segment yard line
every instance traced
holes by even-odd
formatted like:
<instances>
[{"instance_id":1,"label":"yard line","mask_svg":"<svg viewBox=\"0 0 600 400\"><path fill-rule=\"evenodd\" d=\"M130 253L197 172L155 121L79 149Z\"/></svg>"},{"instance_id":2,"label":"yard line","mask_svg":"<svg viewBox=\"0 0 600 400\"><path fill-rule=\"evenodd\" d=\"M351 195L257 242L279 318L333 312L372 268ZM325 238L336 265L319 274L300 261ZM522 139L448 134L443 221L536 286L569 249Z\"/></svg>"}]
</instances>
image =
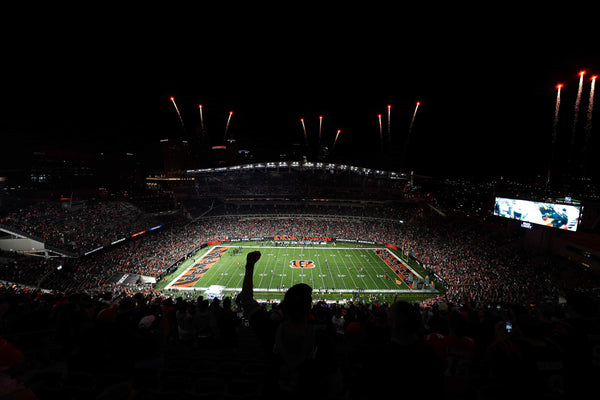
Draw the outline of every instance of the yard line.
<instances>
[{"instance_id":1,"label":"yard line","mask_svg":"<svg viewBox=\"0 0 600 400\"><path fill-rule=\"evenodd\" d=\"M241 287L243 267L248 252L257 249L263 251L263 258L255 270L256 289L276 289L287 288L301 282L309 284L315 291L319 288L347 291L354 291L357 287L361 289L390 290L405 290L405 287L396 285L391 277L396 277L391 268L370 248L303 247L259 246L237 246L244 250L241 255L231 256L227 253L211 268L201 280L196 287L206 287L216 284L222 285L228 288ZM315 268L308 269L302 268L291 268L289 264L291 260L312 260L315 264ZM377 278L377 275L387 275L390 279ZM275 274L284 275L278 278ZM205 255L210 252L210 249L203 254Z\"/></svg>"},{"instance_id":2,"label":"yard line","mask_svg":"<svg viewBox=\"0 0 600 400\"><path fill-rule=\"evenodd\" d=\"M338 286L339 281L337 280L341 277L338 276L337 279L332 275L333 287L333 289L338 289L337 284ZM340 275L342 274L338 263L337 261L332 263L334 264L334 265L337 270L337 275ZM330 255L333 256L329 258L336 257L332 259L334 260L337 260L337 255ZM343 289L346 289L345 284ZM344 281L342 280L341 282L343 283ZM341 289L343 288L338 288Z\"/></svg>"},{"instance_id":3,"label":"yard line","mask_svg":"<svg viewBox=\"0 0 600 400\"><path fill-rule=\"evenodd\" d=\"M338 272L336 282L338 284L341 286L340 289L344 289L348 290L349 289L346 283L348 281L345 279L347 275L349 275L345 262L341 260L340 250L336 249L337 254L335 254L335 259L334 257L336 267L337 267ZM339 275L343 275L344 276L339 276Z\"/></svg>"},{"instance_id":4,"label":"yard line","mask_svg":"<svg viewBox=\"0 0 600 400\"><path fill-rule=\"evenodd\" d=\"M239 273L239 267L237 264L240 259L238 256L230 256L226 252L222 258L225 262L225 255L227 255L227 262L223 263L223 267L226 267L225 272L227 272L227 282L220 283L220 277L218 284L228 287L238 287L232 284L232 282ZM237 276L238 280L241 278Z\"/></svg>"},{"instance_id":5,"label":"yard line","mask_svg":"<svg viewBox=\"0 0 600 400\"><path fill-rule=\"evenodd\" d=\"M358 266L357 265L354 261L354 257L355 258L360 256L360 254L352 254L350 258L349 256L348 258L351 264L352 262L352 267L356 274L359 274L360 271ZM364 277L361 277L362 282L363 286L360 288L365 289L367 288ZM376 289L378 285L375 285L375 287ZM367 275L365 274L360 274L363 275ZM357 278L359 278L358 275ZM367 271L362 271L365 272Z\"/></svg>"},{"instance_id":6,"label":"yard line","mask_svg":"<svg viewBox=\"0 0 600 400\"><path fill-rule=\"evenodd\" d=\"M263 288L264 286L264 281L263 283L264 278L265 268L267 267L268 263L264 262L263 263L259 263L255 264L254 272L255 286L256 287ZM256 284L256 280L257 276L259 278L257 283Z\"/></svg>"},{"instance_id":7,"label":"yard line","mask_svg":"<svg viewBox=\"0 0 600 400\"><path fill-rule=\"evenodd\" d=\"M351 271L353 270L350 268L346 265L346 260L344 260L343 263L347 272L348 275L352 281L353 286L352 290L356 290L359 287L353 277ZM341 259L341 255L338 254L338 255ZM338 249L338 252L342 251Z\"/></svg>"},{"instance_id":8,"label":"yard line","mask_svg":"<svg viewBox=\"0 0 600 400\"><path fill-rule=\"evenodd\" d=\"M279 262L280 257L283 253L282 252L282 248L278 247L275 255L274 266L275 266L274 270L276 274L278 270L279 271L280 279L279 283L278 288L280 288L284 286L284 277L282 276L285 272L285 270L280 264L280 260Z\"/></svg>"},{"instance_id":9,"label":"yard line","mask_svg":"<svg viewBox=\"0 0 600 400\"><path fill-rule=\"evenodd\" d=\"M385 264L383 262L377 255L374 251L369 251L369 261L371 265L371 269L375 276L380 275L390 276L391 269ZM376 287L381 287L382 285L387 289L394 289L397 287L391 287L391 286L388 280L380 280Z\"/></svg>"},{"instance_id":10,"label":"yard line","mask_svg":"<svg viewBox=\"0 0 600 400\"><path fill-rule=\"evenodd\" d=\"M378 261L371 258L372 254L371 256L372 251L368 249L365 253L367 261L367 265L364 266L365 270L365 272L368 271L368 275L370 279L373 283L373 287L376 288L380 287L380 283L377 282L374 278L374 274L377 275L377 269L379 266L379 262L375 262L373 261Z\"/></svg>"},{"instance_id":11,"label":"yard line","mask_svg":"<svg viewBox=\"0 0 600 400\"><path fill-rule=\"evenodd\" d=\"M274 264L268 264L268 268L267 266L268 271L265 273L269 273L270 275L269 285L268 288L271 288L273 285L273 278L276 272L276 269Z\"/></svg>"}]
</instances>

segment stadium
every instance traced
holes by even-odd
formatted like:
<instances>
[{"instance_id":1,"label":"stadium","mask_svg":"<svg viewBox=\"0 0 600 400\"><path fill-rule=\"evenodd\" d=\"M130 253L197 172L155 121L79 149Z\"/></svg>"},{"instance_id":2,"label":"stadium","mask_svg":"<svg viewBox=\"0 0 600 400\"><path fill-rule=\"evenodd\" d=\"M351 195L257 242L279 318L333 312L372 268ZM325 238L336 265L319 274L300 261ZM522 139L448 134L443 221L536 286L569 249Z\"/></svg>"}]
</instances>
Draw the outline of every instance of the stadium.
<instances>
[{"instance_id":1,"label":"stadium","mask_svg":"<svg viewBox=\"0 0 600 400\"><path fill-rule=\"evenodd\" d=\"M338 373L333 398L359 398L369 391L356 374L365 373L371 362L389 362L385 358L373 360L354 345L376 346L391 326L391 315L395 303L415 305L432 348L439 350L439 338L454 334L455 322L478 338L462 342L469 377L460 377L461 386L443 389L466 396L488 396L508 371L496 371L501 363L512 362L514 355L499 353L493 342L520 329L531 335L551 334L533 312L561 322L567 316L565 307L572 304L586 311L597 294L597 251L582 238L593 235L594 222L580 223L577 241L550 225L521 228L522 221L502 215L494 216L494 196L500 189L461 182L440 182L432 178L332 163L279 161L190 170L169 176L148 176L148 190L105 198L32 202L25 208L11 209L12 196L4 196L5 211L1 219L2 267L3 337L19 344L28 360L26 383L41 398L67 393L72 399L135 389L143 398L159 398L166 395L259 398L273 394L267 389L269 363L237 298L242 290L248 253L258 250L262 255L254 270L254 296L270 318L280 314L282 300L290 287L303 283L312 287L312 317L331 330L338 353L332 359ZM543 355L559 361L551 376L571 379L572 360L556 347L545 345ZM91 349L85 338L97 338L101 328L107 335L99 348ZM500 194L522 191L523 186L504 183ZM565 248L568 254L542 252L550 239L554 248ZM356 371L343 365L349 355L355 362ZM587 201L589 215L594 215L594 201ZM511 376L506 388L522 383ZM212 326L199 321L211 314ZM531 323L545 329L529 331ZM551 390L540 383L534 390ZM477 372L482 367L492 378ZM492 365L484 358L493 355Z\"/></svg>"},{"instance_id":2,"label":"stadium","mask_svg":"<svg viewBox=\"0 0 600 400\"><path fill-rule=\"evenodd\" d=\"M600 179L599 139L592 119L598 59L593 26L578 15L575 31L538 17L500 7L463 10L453 2L450 12L403 13L371 4L281 8L254 3L188 10L161 6L155 19L150 5L127 14L126 7L67 10L29 8L9 14L19 28L8 34L0 124L0 399L221 399L225 400L286 399L362 400L388 398L472 400L588 398L600 371Z\"/></svg>"}]
</instances>

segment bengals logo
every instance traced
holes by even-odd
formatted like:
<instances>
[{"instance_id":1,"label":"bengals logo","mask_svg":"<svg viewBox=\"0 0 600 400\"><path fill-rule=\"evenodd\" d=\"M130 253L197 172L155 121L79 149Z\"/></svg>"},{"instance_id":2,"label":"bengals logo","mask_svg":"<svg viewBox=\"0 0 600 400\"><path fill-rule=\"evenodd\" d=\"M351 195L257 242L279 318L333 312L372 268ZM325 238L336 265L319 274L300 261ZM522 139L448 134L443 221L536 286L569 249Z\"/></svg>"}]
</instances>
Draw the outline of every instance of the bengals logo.
<instances>
[{"instance_id":1,"label":"bengals logo","mask_svg":"<svg viewBox=\"0 0 600 400\"><path fill-rule=\"evenodd\" d=\"M314 268L315 266L314 262L311 260L292 260L290 264L290 267L295 268Z\"/></svg>"}]
</instances>

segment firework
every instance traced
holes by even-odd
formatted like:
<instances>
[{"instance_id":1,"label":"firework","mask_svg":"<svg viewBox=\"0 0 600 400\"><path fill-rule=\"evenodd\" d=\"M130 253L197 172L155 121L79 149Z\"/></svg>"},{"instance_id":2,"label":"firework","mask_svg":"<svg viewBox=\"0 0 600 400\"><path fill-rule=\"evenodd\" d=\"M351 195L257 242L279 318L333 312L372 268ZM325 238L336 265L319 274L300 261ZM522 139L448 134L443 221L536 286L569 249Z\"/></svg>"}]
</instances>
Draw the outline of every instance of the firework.
<instances>
[{"instance_id":1,"label":"firework","mask_svg":"<svg viewBox=\"0 0 600 400\"><path fill-rule=\"evenodd\" d=\"M591 80L591 84L587 115L587 119L585 127L585 137L584 150L582 164L582 171L584 174L588 173L586 169L588 165L589 155L589 149L591 140L592 120L592 115L594 99L595 85L596 80L597 76L592 76Z\"/></svg>"},{"instance_id":2,"label":"firework","mask_svg":"<svg viewBox=\"0 0 600 400\"><path fill-rule=\"evenodd\" d=\"M179 118L181 125L184 131L185 131L185 128L183 120L177 105L175 101L174 97L170 97L170 99L172 102Z\"/></svg>"},{"instance_id":3,"label":"firework","mask_svg":"<svg viewBox=\"0 0 600 400\"><path fill-rule=\"evenodd\" d=\"M578 74L580 75L579 85L575 104L574 109L574 116L572 128L569 156L568 161L569 165L573 165L572 164L574 153L576 138L576 130L578 121L578 117L579 109L581 98L583 82L583 77L586 71L582 71Z\"/></svg>"},{"instance_id":4,"label":"firework","mask_svg":"<svg viewBox=\"0 0 600 400\"><path fill-rule=\"evenodd\" d=\"M318 133L319 144L319 146L321 142L321 138L322 126L323 116L319 116L319 135Z\"/></svg>"},{"instance_id":5,"label":"firework","mask_svg":"<svg viewBox=\"0 0 600 400\"><path fill-rule=\"evenodd\" d=\"M382 127L382 114L378 114L379 129L379 133L380 143L382 151L383 151L384 143L383 145Z\"/></svg>"},{"instance_id":6,"label":"firework","mask_svg":"<svg viewBox=\"0 0 600 400\"><path fill-rule=\"evenodd\" d=\"M410 139L414 124L415 119L417 112L418 109L421 103L417 102L415 107L409 127L408 133L405 140L404 147L402 150L402 161L406 163L407 158L408 154L407 151L409 144Z\"/></svg>"},{"instance_id":7,"label":"firework","mask_svg":"<svg viewBox=\"0 0 600 400\"><path fill-rule=\"evenodd\" d=\"M199 113L201 126L201 130L204 131L204 127L203 112L202 104L199 104Z\"/></svg>"},{"instance_id":8,"label":"firework","mask_svg":"<svg viewBox=\"0 0 600 400\"><path fill-rule=\"evenodd\" d=\"M587 119L585 129L586 133L586 137L588 137L591 131L592 125L592 116L594 97L595 88L595 84L597 76L592 76L591 80L591 84L589 100L587 115Z\"/></svg>"},{"instance_id":9,"label":"firework","mask_svg":"<svg viewBox=\"0 0 600 400\"><path fill-rule=\"evenodd\" d=\"M561 90L564 84L558 84L556 87L557 91L557 95L556 100L554 118L553 122L552 141L552 145L549 163L547 176L547 180L546 184L550 183L551 176L552 164L554 160L556 150L557 132L558 122L560 103Z\"/></svg>"},{"instance_id":10,"label":"firework","mask_svg":"<svg viewBox=\"0 0 600 400\"><path fill-rule=\"evenodd\" d=\"M339 130L338 128L334 141L332 148L332 150L335 149L335 145L341 132L340 128Z\"/></svg>"},{"instance_id":11,"label":"firework","mask_svg":"<svg viewBox=\"0 0 600 400\"><path fill-rule=\"evenodd\" d=\"M225 141L228 131L231 119L233 112L234 111L230 111L229 113L229 117L228 117L225 129L225 131L223 139Z\"/></svg>"},{"instance_id":12,"label":"firework","mask_svg":"<svg viewBox=\"0 0 600 400\"><path fill-rule=\"evenodd\" d=\"M409 130L408 134L410 135L412 131L414 123L418 108L420 104L420 102L417 102L415 107L414 111L409 128Z\"/></svg>"},{"instance_id":13,"label":"firework","mask_svg":"<svg viewBox=\"0 0 600 400\"><path fill-rule=\"evenodd\" d=\"M553 134L552 138L554 144L555 143L557 138L557 132L558 120L560 104L560 100L561 90L563 86L563 84L559 84L555 87L557 88L557 95L555 107L555 111L553 125Z\"/></svg>"},{"instance_id":14,"label":"firework","mask_svg":"<svg viewBox=\"0 0 600 400\"><path fill-rule=\"evenodd\" d=\"M308 146L307 134L305 125L304 120L304 118L300 118L301 126L302 124L303 133L305 141L305 145Z\"/></svg>"},{"instance_id":15,"label":"firework","mask_svg":"<svg viewBox=\"0 0 600 400\"><path fill-rule=\"evenodd\" d=\"M580 75L580 79L578 89L575 105L574 110L574 117L572 130L573 136L572 140L574 140L574 135L576 128L576 127L578 120L578 115L581 97L582 91L583 81L583 77L586 71L581 71L579 75Z\"/></svg>"},{"instance_id":16,"label":"firework","mask_svg":"<svg viewBox=\"0 0 600 400\"><path fill-rule=\"evenodd\" d=\"M388 144L391 143L391 105L388 105L387 108L388 112L387 117L387 138Z\"/></svg>"}]
</instances>

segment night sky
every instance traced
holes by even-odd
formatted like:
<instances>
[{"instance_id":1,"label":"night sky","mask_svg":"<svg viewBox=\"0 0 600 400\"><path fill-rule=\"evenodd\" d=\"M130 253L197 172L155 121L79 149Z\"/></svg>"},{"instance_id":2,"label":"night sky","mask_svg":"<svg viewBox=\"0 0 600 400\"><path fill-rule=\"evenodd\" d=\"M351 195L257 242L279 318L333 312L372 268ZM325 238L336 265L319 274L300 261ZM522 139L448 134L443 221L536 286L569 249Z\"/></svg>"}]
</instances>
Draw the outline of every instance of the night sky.
<instances>
[{"instance_id":1,"label":"night sky","mask_svg":"<svg viewBox=\"0 0 600 400\"><path fill-rule=\"evenodd\" d=\"M207 131L212 145L221 144L229 111L233 111L229 132L240 144L267 159L304 140L299 118L305 118L310 147L315 147L318 133L318 115L323 115L322 142L332 145L337 129L342 129L332 160L367 166L414 170L418 173L436 175L519 175L527 177L546 174L550 152L557 83L564 83L558 126L559 158L565 159L571 133L579 70L586 69L577 129L577 157L583 142L591 75L600 73L600 55L584 11L576 19L564 17L563 10L547 10L552 15L560 13L576 30L536 12L527 15L506 10L459 9L410 11L381 5L363 4L311 8L304 3L303 7L225 6L195 13L181 9L93 9L71 11L53 9L5 13L10 23L3 28L3 83L0 116L0 170L15 167L33 150L55 148L82 151L131 152L142 156L145 148L163 138L193 135L199 122L198 104L202 104ZM377 114L383 115L383 136L387 137L387 104L391 105L391 144L384 147L391 156L381 158ZM405 161L401 155L416 102L420 103ZM592 154L600 149L598 135L600 120L593 129ZM183 130L169 96L174 96L187 129Z\"/></svg>"}]
</instances>

